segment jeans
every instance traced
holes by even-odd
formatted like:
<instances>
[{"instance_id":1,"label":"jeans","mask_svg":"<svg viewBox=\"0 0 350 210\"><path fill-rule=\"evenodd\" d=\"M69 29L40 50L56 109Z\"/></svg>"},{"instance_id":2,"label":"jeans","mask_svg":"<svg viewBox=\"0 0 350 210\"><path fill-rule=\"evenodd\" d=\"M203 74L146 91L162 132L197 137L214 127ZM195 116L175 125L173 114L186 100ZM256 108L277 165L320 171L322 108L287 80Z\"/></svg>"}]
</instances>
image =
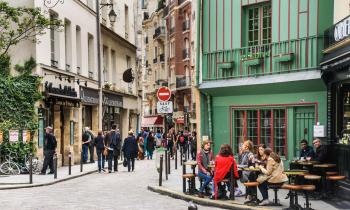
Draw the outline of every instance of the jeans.
<instances>
[{"instance_id":1,"label":"jeans","mask_svg":"<svg viewBox=\"0 0 350 210\"><path fill-rule=\"evenodd\" d=\"M191 145L191 152L192 160L196 160L196 151L197 153L196 148L193 148Z\"/></svg>"},{"instance_id":2,"label":"jeans","mask_svg":"<svg viewBox=\"0 0 350 210\"><path fill-rule=\"evenodd\" d=\"M200 171L198 171L198 177L203 179L204 181L204 182L200 188L199 192L200 191L202 193L204 193L204 191L211 181L212 181L213 177L206 174Z\"/></svg>"},{"instance_id":3,"label":"jeans","mask_svg":"<svg viewBox=\"0 0 350 210\"><path fill-rule=\"evenodd\" d=\"M114 155L113 154L113 150L108 150L107 161L108 159L108 171L111 172L112 170L112 162Z\"/></svg>"},{"instance_id":4,"label":"jeans","mask_svg":"<svg viewBox=\"0 0 350 210\"><path fill-rule=\"evenodd\" d=\"M130 167L132 170L133 171L134 171L135 159L136 158L127 158L126 157L127 161L128 172L130 172ZM131 165L130 163L131 161Z\"/></svg>"},{"instance_id":5,"label":"jeans","mask_svg":"<svg viewBox=\"0 0 350 210\"><path fill-rule=\"evenodd\" d=\"M88 158L88 151L89 145L87 144L83 144L82 147L83 158L83 162L86 163Z\"/></svg>"},{"instance_id":6,"label":"jeans","mask_svg":"<svg viewBox=\"0 0 350 210\"><path fill-rule=\"evenodd\" d=\"M90 157L90 162L94 162L94 145L90 145L88 146Z\"/></svg>"},{"instance_id":7,"label":"jeans","mask_svg":"<svg viewBox=\"0 0 350 210\"><path fill-rule=\"evenodd\" d=\"M147 157L148 159L152 159L153 155L153 151L148 150L147 153Z\"/></svg>"},{"instance_id":8,"label":"jeans","mask_svg":"<svg viewBox=\"0 0 350 210\"><path fill-rule=\"evenodd\" d=\"M50 173L53 173L54 172L53 161L53 156L55 152L55 150L47 150L45 151L44 152L44 157L45 155L43 166L41 173L45 174L48 166L49 166L50 170Z\"/></svg>"},{"instance_id":9,"label":"jeans","mask_svg":"<svg viewBox=\"0 0 350 210\"><path fill-rule=\"evenodd\" d=\"M100 172L103 168L104 169L105 160L105 156L103 154L104 149L97 149L96 151L98 159L98 169Z\"/></svg>"},{"instance_id":10,"label":"jeans","mask_svg":"<svg viewBox=\"0 0 350 210\"><path fill-rule=\"evenodd\" d=\"M258 187L261 194L263 198L263 200L267 200L268 198L268 185L266 181L262 183L258 186Z\"/></svg>"}]
</instances>

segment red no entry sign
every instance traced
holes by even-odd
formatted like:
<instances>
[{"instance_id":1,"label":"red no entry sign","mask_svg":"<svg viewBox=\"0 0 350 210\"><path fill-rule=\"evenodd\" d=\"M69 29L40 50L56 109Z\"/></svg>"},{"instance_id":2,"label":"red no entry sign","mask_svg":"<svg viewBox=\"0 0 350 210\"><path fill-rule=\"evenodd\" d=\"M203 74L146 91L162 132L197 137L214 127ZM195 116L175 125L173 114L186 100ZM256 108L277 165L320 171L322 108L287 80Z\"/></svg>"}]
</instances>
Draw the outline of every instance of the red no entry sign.
<instances>
[{"instance_id":1,"label":"red no entry sign","mask_svg":"<svg viewBox=\"0 0 350 210\"><path fill-rule=\"evenodd\" d=\"M160 87L157 92L157 94L158 100L163 101L168 101L170 99L171 95L171 90L170 92L169 88L165 87Z\"/></svg>"}]
</instances>

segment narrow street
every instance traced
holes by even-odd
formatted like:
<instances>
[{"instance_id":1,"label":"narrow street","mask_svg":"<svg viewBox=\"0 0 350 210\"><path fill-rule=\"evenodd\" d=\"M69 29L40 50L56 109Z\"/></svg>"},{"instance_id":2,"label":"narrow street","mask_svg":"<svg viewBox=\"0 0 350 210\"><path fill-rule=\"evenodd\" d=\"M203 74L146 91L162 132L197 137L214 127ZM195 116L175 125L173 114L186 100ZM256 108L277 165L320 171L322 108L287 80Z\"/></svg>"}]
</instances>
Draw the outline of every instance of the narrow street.
<instances>
[{"instance_id":1,"label":"narrow street","mask_svg":"<svg viewBox=\"0 0 350 210\"><path fill-rule=\"evenodd\" d=\"M120 166L118 173L104 174L100 174L96 173L79 178L49 186L14 190L4 190L0 191L0 201L2 210L26 209L35 210L72 209L76 210L95 209L108 210L106 209L129 210L163 210L167 209L172 210L184 210L188 208L188 203L184 201L175 199L148 191L147 187L149 183L157 183L157 173L155 167L155 162L150 160L136 161L136 167L135 172L128 173L126 168ZM216 208L198 206L198 209L203 210L215 209Z\"/></svg>"}]
</instances>

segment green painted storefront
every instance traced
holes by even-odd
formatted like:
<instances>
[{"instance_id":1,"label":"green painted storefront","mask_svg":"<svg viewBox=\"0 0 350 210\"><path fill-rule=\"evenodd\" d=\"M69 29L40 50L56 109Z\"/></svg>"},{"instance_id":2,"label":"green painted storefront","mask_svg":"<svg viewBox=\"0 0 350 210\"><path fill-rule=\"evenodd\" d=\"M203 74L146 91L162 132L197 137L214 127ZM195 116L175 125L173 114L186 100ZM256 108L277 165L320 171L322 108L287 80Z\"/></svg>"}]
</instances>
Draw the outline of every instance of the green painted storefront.
<instances>
[{"instance_id":1,"label":"green painted storefront","mask_svg":"<svg viewBox=\"0 0 350 210\"><path fill-rule=\"evenodd\" d=\"M312 0L202 0L198 7L202 18L197 18L197 29L202 32L197 36L203 41L197 46L199 50L198 59L201 66L198 80L201 93L201 134L210 136L214 142L214 149L216 154L221 144L230 142L237 152L238 142L242 139L253 138L256 143L267 142L289 160L297 154L300 139L306 138L311 143L313 135L313 127L318 121L322 125L326 125L326 88L319 76L319 63L323 46L323 31L333 23L333 1ZM248 80L240 85L234 84L244 80ZM268 82L269 78L274 78L273 82ZM301 75L298 79L295 75ZM248 81L254 80L254 84Z\"/></svg>"}]
</instances>

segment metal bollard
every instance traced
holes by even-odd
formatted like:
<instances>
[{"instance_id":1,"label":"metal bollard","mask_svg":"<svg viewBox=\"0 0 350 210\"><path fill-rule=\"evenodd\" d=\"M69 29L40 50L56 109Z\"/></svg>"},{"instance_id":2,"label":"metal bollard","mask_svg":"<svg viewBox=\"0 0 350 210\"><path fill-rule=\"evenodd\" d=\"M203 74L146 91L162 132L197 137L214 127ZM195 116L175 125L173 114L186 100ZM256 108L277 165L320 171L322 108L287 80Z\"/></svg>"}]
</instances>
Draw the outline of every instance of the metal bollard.
<instances>
[{"instance_id":1,"label":"metal bollard","mask_svg":"<svg viewBox=\"0 0 350 210\"><path fill-rule=\"evenodd\" d=\"M234 192L235 179L234 178L234 166L232 163L230 170L230 187L229 185L230 191L230 199L233 200L235 199Z\"/></svg>"},{"instance_id":2,"label":"metal bollard","mask_svg":"<svg viewBox=\"0 0 350 210\"><path fill-rule=\"evenodd\" d=\"M162 179L163 165L163 155L160 155L160 162L159 177L159 186L162 186Z\"/></svg>"},{"instance_id":3,"label":"metal bollard","mask_svg":"<svg viewBox=\"0 0 350 210\"><path fill-rule=\"evenodd\" d=\"M177 171L177 149L175 149L175 168Z\"/></svg>"},{"instance_id":4,"label":"metal bollard","mask_svg":"<svg viewBox=\"0 0 350 210\"><path fill-rule=\"evenodd\" d=\"M166 180L168 180L168 154L166 149L165 151L165 172Z\"/></svg>"},{"instance_id":5,"label":"metal bollard","mask_svg":"<svg viewBox=\"0 0 350 210\"><path fill-rule=\"evenodd\" d=\"M69 175L71 175L71 153L70 151L68 155L69 164L68 171L69 169L68 174Z\"/></svg>"},{"instance_id":6,"label":"metal bollard","mask_svg":"<svg viewBox=\"0 0 350 210\"><path fill-rule=\"evenodd\" d=\"M54 179L57 179L57 155L55 152L54 157Z\"/></svg>"},{"instance_id":7,"label":"metal bollard","mask_svg":"<svg viewBox=\"0 0 350 210\"><path fill-rule=\"evenodd\" d=\"M170 174L171 168L171 164L170 166L171 160L171 155L169 151L168 156L168 174Z\"/></svg>"},{"instance_id":8,"label":"metal bollard","mask_svg":"<svg viewBox=\"0 0 350 210\"><path fill-rule=\"evenodd\" d=\"M186 193L186 180L187 179L183 178L183 193ZM186 168L185 164L182 164L183 168L183 175L186 174Z\"/></svg>"},{"instance_id":9,"label":"metal bollard","mask_svg":"<svg viewBox=\"0 0 350 210\"><path fill-rule=\"evenodd\" d=\"M83 172L83 152L81 152L81 156L80 165L80 172Z\"/></svg>"},{"instance_id":10,"label":"metal bollard","mask_svg":"<svg viewBox=\"0 0 350 210\"><path fill-rule=\"evenodd\" d=\"M33 166L32 157L33 157L31 153L29 156L29 184L32 184L33 182Z\"/></svg>"},{"instance_id":11,"label":"metal bollard","mask_svg":"<svg viewBox=\"0 0 350 210\"><path fill-rule=\"evenodd\" d=\"M180 165L182 165L183 159L183 150L181 146L180 148Z\"/></svg>"},{"instance_id":12,"label":"metal bollard","mask_svg":"<svg viewBox=\"0 0 350 210\"><path fill-rule=\"evenodd\" d=\"M194 204L191 200L189 203L188 210L197 210L198 209L196 204Z\"/></svg>"},{"instance_id":13,"label":"metal bollard","mask_svg":"<svg viewBox=\"0 0 350 210\"><path fill-rule=\"evenodd\" d=\"M190 158L190 147L189 149L190 145L187 145L187 160L191 159Z\"/></svg>"}]
</instances>

